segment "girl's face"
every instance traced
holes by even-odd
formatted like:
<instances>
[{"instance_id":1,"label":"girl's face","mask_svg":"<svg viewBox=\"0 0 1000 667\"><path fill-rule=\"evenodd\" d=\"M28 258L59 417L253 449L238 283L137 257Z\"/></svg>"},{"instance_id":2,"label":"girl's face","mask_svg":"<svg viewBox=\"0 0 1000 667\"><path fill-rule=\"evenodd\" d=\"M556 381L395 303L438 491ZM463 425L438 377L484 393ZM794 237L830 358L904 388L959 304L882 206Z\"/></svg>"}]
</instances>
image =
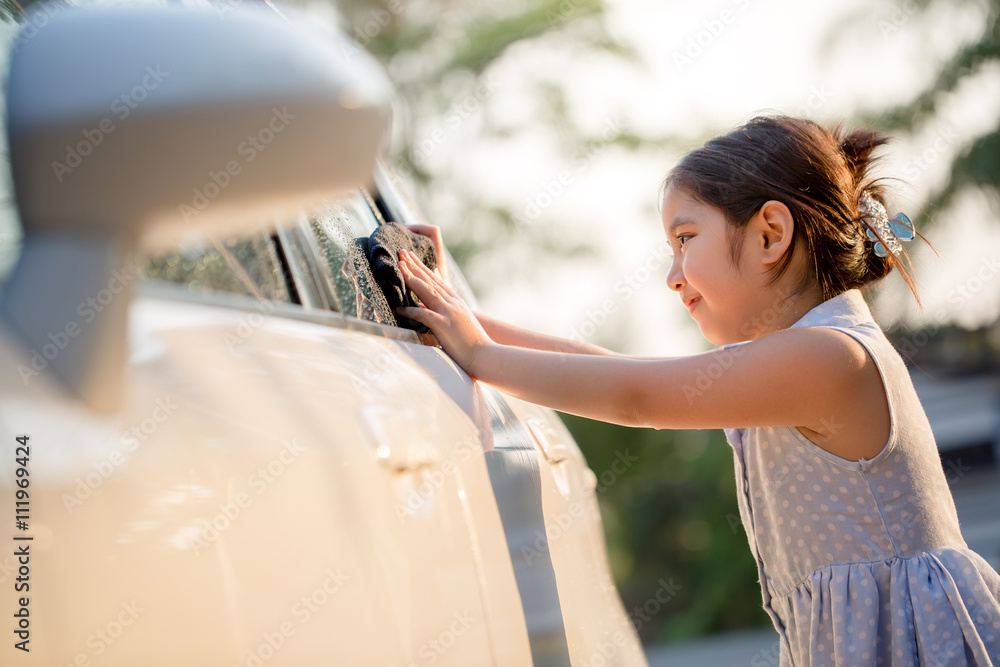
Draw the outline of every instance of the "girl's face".
<instances>
[{"instance_id":1,"label":"girl's face","mask_svg":"<svg viewBox=\"0 0 1000 667\"><path fill-rule=\"evenodd\" d=\"M730 254L729 223L722 211L698 201L685 192L671 185L665 193L662 209L662 219L667 238L673 250L673 260L667 279L668 286L678 292L683 302L707 339L718 345L746 340L753 337L748 330L759 295L759 275L745 269L746 243L739 259L739 266L734 267Z\"/></svg>"}]
</instances>

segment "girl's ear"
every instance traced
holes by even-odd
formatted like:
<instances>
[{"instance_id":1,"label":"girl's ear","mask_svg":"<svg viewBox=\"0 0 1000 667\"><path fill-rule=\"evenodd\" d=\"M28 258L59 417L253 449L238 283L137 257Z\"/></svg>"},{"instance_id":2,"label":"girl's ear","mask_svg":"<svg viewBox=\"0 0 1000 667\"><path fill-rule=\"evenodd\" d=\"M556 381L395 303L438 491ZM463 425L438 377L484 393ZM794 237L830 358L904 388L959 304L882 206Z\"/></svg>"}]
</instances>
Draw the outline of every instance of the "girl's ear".
<instances>
[{"instance_id":1,"label":"girl's ear","mask_svg":"<svg viewBox=\"0 0 1000 667\"><path fill-rule=\"evenodd\" d=\"M786 205L778 201L772 200L765 203L754 216L754 224L761 261L768 266L776 264L791 249L794 229L794 222L790 211Z\"/></svg>"}]
</instances>

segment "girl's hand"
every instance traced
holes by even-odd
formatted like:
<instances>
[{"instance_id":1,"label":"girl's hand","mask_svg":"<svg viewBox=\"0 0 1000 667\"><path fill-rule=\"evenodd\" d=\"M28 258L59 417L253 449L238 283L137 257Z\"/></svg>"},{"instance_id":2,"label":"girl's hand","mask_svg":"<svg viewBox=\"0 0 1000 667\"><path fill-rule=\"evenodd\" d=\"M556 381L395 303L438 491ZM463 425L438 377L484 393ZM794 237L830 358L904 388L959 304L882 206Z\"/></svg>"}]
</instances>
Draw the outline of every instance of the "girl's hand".
<instances>
[{"instance_id":1,"label":"girl's hand","mask_svg":"<svg viewBox=\"0 0 1000 667\"><path fill-rule=\"evenodd\" d=\"M416 256L402 249L399 264L405 283L421 300L423 307L403 307L396 310L399 314L422 323L431 329L447 353L471 376L475 377L475 362L482 350L495 344L486 333L471 310L446 282L425 267Z\"/></svg>"},{"instance_id":2,"label":"girl's hand","mask_svg":"<svg viewBox=\"0 0 1000 667\"><path fill-rule=\"evenodd\" d=\"M438 265L434 272L450 287L452 284L448 271L447 258L440 229L437 226L424 224L409 224L405 226L411 232L425 236L431 239L433 243L438 261Z\"/></svg>"}]
</instances>

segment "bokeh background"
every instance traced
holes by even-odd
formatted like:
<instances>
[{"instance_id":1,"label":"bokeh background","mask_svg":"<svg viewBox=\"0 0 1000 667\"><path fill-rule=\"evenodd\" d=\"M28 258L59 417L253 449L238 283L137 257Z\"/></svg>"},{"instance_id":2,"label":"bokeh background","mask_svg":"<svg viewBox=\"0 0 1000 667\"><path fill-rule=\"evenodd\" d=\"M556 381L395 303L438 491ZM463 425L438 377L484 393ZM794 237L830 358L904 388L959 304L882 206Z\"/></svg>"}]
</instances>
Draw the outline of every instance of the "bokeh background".
<instances>
[{"instance_id":1,"label":"bokeh background","mask_svg":"<svg viewBox=\"0 0 1000 667\"><path fill-rule=\"evenodd\" d=\"M683 152L763 112L784 112L831 124L872 125L894 136L877 172L894 180L894 209L907 212L930 242L908 244L923 308L894 276L870 294L875 316L925 378L998 377L1000 286L1000 0L880 0L870 1L716 0L701 2L650 0L318 0L294 4L324 22L337 24L382 61L399 91L386 161L409 182L429 221L443 228L446 241L480 297L480 310L536 330L582 339L628 353L673 356L699 352L709 347L665 281L670 259L658 215L659 184ZM640 625L646 643L677 642L716 633L770 625L761 604L756 572L737 513L731 452L720 431L670 432L626 429L568 416L564 418L600 479L599 491L613 573L630 612L668 580L680 588L660 612ZM996 489L996 440L942 457L955 488ZM0 206L0 256L14 257L19 234L9 199ZM637 459L624 473L603 477L623 449ZM0 0L8 36L20 11L17 0ZM998 425L1000 394L986 403Z\"/></svg>"},{"instance_id":2,"label":"bokeh background","mask_svg":"<svg viewBox=\"0 0 1000 667\"><path fill-rule=\"evenodd\" d=\"M760 113L783 112L827 123L875 126L893 135L877 173L893 180L895 209L907 212L930 242L908 244L923 308L894 276L870 294L877 318L901 346L927 331L931 342L905 350L914 368L934 367L931 376L995 372L998 345L1000 216L1000 2L924 1L811 2L747 0L696 2L564 0L479 2L383 1L339 1L340 24L383 62L400 91L389 160L411 183L429 221L438 225L481 299L480 310L528 327L637 354L675 356L709 348L664 278L670 264L657 209L662 177L684 152ZM677 641L770 624L761 607L757 573L737 514L731 452L720 431L659 432L627 429L564 416L595 473L610 470L615 450L628 449L639 461L599 489L613 571L628 610L632 610L669 578L683 587L662 612L639 626L645 643ZM955 470L991 470L988 453L949 460Z\"/></svg>"}]
</instances>

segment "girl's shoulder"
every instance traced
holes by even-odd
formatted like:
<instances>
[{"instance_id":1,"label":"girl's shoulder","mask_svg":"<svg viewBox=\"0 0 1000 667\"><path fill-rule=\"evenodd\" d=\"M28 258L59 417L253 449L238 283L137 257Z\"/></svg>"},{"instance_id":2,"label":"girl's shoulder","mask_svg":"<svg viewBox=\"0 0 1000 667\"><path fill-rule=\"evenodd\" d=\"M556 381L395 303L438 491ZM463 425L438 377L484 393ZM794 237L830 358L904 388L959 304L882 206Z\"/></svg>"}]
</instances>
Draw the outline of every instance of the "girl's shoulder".
<instances>
[{"instance_id":1,"label":"girl's shoulder","mask_svg":"<svg viewBox=\"0 0 1000 667\"><path fill-rule=\"evenodd\" d=\"M798 327L776 332L757 341L765 348L761 365L764 372L773 364L780 368L775 371L786 379L801 396L800 413L809 421L785 425L796 426L803 435L818 446L839 457L852 461L875 458L887 444L891 431L891 408L881 366L869 341L879 328L872 326L846 328L828 326Z\"/></svg>"},{"instance_id":2,"label":"girl's shoulder","mask_svg":"<svg viewBox=\"0 0 1000 667\"><path fill-rule=\"evenodd\" d=\"M799 387L823 387L829 395L849 393L871 375L870 371L878 368L871 353L857 338L838 328L820 326L791 328L772 333L746 344L746 352L751 354L754 362L760 372L777 375Z\"/></svg>"}]
</instances>

